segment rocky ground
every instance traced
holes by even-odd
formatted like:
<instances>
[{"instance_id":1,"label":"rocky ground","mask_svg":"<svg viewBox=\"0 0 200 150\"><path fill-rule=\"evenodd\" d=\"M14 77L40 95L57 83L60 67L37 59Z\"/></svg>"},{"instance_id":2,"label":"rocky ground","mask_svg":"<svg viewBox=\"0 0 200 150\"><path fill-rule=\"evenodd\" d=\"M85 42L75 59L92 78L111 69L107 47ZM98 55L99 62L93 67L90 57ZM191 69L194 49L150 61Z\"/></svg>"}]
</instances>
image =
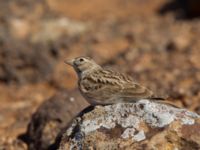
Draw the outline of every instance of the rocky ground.
<instances>
[{"instance_id":1,"label":"rocky ground","mask_svg":"<svg viewBox=\"0 0 200 150\"><path fill-rule=\"evenodd\" d=\"M54 99L65 99L66 101L60 103L68 107L61 110L68 111L70 115L64 116L67 123L77 113L88 105L81 97L76 90L76 75L72 69L62 62L67 59L82 55L86 55L92 57L99 63L105 67L112 68L131 75L136 81L150 88L157 93L166 97L175 104L200 114L200 38L199 2L190 1L146 0L98 0L89 2L85 0L41 0L29 1L5 0L0 2L0 105L0 149L16 150L27 149L27 145L21 139L25 139L24 134L27 130L28 123L32 120L31 117L34 112L42 107L46 108L45 104L39 106L55 95ZM55 114L51 116L49 120L54 119L62 123L62 119L56 116L57 110ZM50 108L46 113L52 113Z\"/></svg>"}]
</instances>

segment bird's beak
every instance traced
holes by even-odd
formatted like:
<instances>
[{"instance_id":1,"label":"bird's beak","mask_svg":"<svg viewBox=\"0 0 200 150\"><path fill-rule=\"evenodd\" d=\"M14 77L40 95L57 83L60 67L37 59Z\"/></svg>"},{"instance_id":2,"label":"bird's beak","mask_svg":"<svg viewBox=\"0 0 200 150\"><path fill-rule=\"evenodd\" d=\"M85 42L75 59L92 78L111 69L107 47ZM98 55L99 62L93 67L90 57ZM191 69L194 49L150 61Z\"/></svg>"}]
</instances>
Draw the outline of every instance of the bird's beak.
<instances>
[{"instance_id":1,"label":"bird's beak","mask_svg":"<svg viewBox=\"0 0 200 150\"><path fill-rule=\"evenodd\" d=\"M64 62L69 65L72 66L73 66L74 62L74 59L70 60L65 60Z\"/></svg>"}]
</instances>

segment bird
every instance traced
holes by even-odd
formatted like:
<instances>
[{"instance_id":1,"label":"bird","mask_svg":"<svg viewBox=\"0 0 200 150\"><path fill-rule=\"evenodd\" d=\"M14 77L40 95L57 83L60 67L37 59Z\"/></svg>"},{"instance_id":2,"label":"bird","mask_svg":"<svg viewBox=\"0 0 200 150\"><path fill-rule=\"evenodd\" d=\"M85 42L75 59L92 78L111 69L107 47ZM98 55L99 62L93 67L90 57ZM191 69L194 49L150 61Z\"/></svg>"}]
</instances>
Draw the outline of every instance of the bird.
<instances>
[{"instance_id":1,"label":"bird","mask_svg":"<svg viewBox=\"0 0 200 150\"><path fill-rule=\"evenodd\" d=\"M134 81L131 77L125 74L116 71L105 69L96 63L92 58L83 56L81 56L70 60L66 60L65 63L73 67L78 77L78 87L83 97L92 105L106 105L120 103L133 103L139 101L137 100L145 99L160 100L164 100L164 98L156 97L154 93L149 89L135 82Z\"/></svg>"}]
</instances>

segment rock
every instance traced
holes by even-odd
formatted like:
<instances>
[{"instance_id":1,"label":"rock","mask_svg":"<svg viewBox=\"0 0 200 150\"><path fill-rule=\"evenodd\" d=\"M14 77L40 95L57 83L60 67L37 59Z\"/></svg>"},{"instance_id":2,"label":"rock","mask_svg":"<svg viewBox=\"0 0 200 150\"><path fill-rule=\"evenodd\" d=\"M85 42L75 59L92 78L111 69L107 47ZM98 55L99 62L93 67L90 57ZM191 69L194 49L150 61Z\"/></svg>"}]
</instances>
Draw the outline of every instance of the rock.
<instances>
[{"instance_id":1,"label":"rock","mask_svg":"<svg viewBox=\"0 0 200 150\"><path fill-rule=\"evenodd\" d=\"M26 134L22 135L21 134L21 139L23 139L28 145L29 150L35 150L40 149L38 150L54 149L58 146L57 143L59 140L60 134L59 134L66 126L73 117L74 116L82 109L86 106L87 106L86 102L82 99L81 98L77 91L61 91L51 98L43 103L33 115L28 127Z\"/></svg>"},{"instance_id":2,"label":"rock","mask_svg":"<svg viewBox=\"0 0 200 150\"><path fill-rule=\"evenodd\" d=\"M42 80L46 80L49 78L49 74L52 72L55 65L56 61L58 58L58 56L54 54L54 52L43 45L35 45L29 46L32 44L24 44L24 42L16 40L16 41L8 38L8 40L3 40L0 46L0 81L6 83L13 83L11 82L20 83L28 83L26 82L33 83L38 82ZM31 50L30 48L31 47L35 50Z\"/></svg>"},{"instance_id":3,"label":"rock","mask_svg":"<svg viewBox=\"0 0 200 150\"><path fill-rule=\"evenodd\" d=\"M98 106L91 110L86 109L78 116L77 116L69 126L69 127L63 135L59 150L74 149L96 149L100 150L129 149L127 150L138 149L152 150L157 149L167 149L171 150L178 149L191 149L195 150L200 148L200 116L195 113L189 111L185 109L177 108L164 104L152 102L148 100L141 100L136 103L132 103L116 104L104 106Z\"/></svg>"},{"instance_id":4,"label":"rock","mask_svg":"<svg viewBox=\"0 0 200 150\"><path fill-rule=\"evenodd\" d=\"M61 17L57 18L47 19L41 20L38 24L38 31L32 34L31 41L34 43L47 42L52 41L50 42L55 42L65 36L70 37L74 37L83 33L87 31L88 29L87 25L81 22L71 20L65 17Z\"/></svg>"},{"instance_id":5,"label":"rock","mask_svg":"<svg viewBox=\"0 0 200 150\"><path fill-rule=\"evenodd\" d=\"M27 145L22 141L18 139L15 139L2 137L0 139L0 150L27 150Z\"/></svg>"}]
</instances>

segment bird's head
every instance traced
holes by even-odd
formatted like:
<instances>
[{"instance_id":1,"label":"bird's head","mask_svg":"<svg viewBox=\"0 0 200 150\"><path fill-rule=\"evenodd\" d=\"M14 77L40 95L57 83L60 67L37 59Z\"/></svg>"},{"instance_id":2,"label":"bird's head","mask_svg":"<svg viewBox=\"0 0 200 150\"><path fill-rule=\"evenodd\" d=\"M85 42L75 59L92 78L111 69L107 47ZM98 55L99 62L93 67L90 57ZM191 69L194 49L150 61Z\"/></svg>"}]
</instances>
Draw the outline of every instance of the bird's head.
<instances>
[{"instance_id":1,"label":"bird's head","mask_svg":"<svg viewBox=\"0 0 200 150\"><path fill-rule=\"evenodd\" d=\"M89 72L95 69L101 68L95 61L88 57L86 57L80 56L82 57L78 57L71 60L66 60L65 63L73 67L77 73L78 75L82 73Z\"/></svg>"}]
</instances>

